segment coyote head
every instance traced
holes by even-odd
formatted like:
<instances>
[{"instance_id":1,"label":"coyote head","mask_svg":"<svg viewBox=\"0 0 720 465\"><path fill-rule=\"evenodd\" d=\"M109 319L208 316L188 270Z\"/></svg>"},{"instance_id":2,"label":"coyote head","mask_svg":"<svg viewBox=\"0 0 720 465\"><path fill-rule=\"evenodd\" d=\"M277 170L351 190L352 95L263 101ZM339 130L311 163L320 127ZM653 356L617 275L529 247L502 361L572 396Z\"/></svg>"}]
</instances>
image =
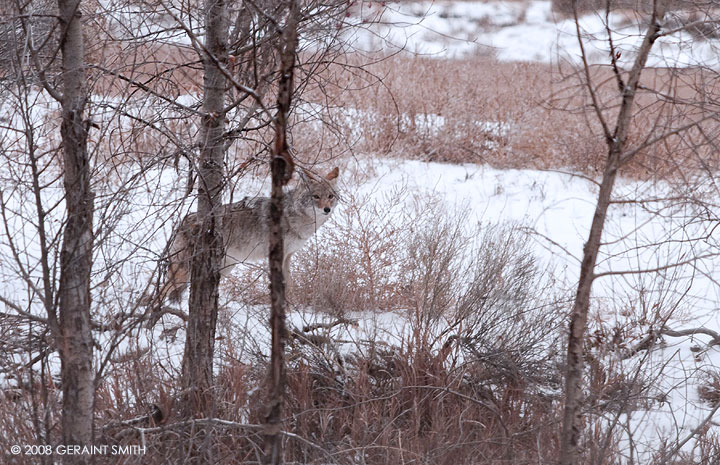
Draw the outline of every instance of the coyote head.
<instances>
[{"instance_id":1,"label":"coyote head","mask_svg":"<svg viewBox=\"0 0 720 465\"><path fill-rule=\"evenodd\" d=\"M304 209L307 214L322 218L328 216L336 205L338 201L338 196L336 190L336 184L340 169L336 167L323 177L319 177L305 171L300 184L297 189L299 194L299 205Z\"/></svg>"}]
</instances>

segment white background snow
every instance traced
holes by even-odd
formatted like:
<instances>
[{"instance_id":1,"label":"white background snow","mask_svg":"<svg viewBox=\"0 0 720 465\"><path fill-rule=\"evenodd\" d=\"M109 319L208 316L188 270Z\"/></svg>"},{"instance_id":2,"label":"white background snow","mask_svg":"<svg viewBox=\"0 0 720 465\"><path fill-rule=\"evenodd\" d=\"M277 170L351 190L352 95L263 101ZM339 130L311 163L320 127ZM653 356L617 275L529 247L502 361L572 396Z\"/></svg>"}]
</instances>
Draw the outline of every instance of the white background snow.
<instances>
[{"instance_id":1,"label":"white background snow","mask_svg":"<svg viewBox=\"0 0 720 465\"><path fill-rule=\"evenodd\" d=\"M370 201L381 202L396 185L405 185L409 191L430 193L443 199L451 209L470 206L470 225L513 220L535 231L533 239L537 254L556 271L570 289L579 269L578 261L591 220L596 192L595 183L571 174L525 170L498 170L479 165L448 165L397 160L372 162L371 177L359 186L344 172L342 188L368 194ZM577 62L580 54L573 20L555 18L549 2L454 2L360 3L349 21L363 25L363 17L379 21L357 29L350 38L355 46L369 51L395 48L441 59L492 54L502 61ZM716 253L717 234L712 223L685 224L685 212L668 208L659 215L642 203L611 208L605 240L613 243L604 250L598 271L651 268L670 261L681 261L690 254L701 255ZM655 402L649 411L636 411L629 422L648 446L663 437L683 436L696 427L710 408L698 400L696 388L703 370L720 368L720 349L703 347L708 337L667 339L667 346L653 352L653 364L668 364L663 373L664 401ZM672 269L665 283L675 296L687 291L679 318L670 322L674 328L703 326L720 332L720 292L712 277L720 262L713 256L697 264ZM718 40L695 43L686 33L676 33L662 39L651 59L650 66L718 66ZM604 16L589 13L580 19L592 63L608 64L607 34ZM616 33L613 39L623 52L621 63L628 64L644 31L625 17L614 13L609 19ZM640 280L608 277L596 282L595 297L610 301L629 294ZM671 193L673 186L621 180L617 196L652 198ZM23 300L22 285L10 270L12 263L0 263L0 293ZM233 314L238 323L252 327L256 335L264 332L264 316L238 308ZM654 244L666 240L699 236L710 234L705 241L691 241L693 250ZM398 332L398 319L391 315L376 315L366 320L385 325L388 333ZM138 218L127 216L127 224L118 225L118 230L134 231L148 212L141 204ZM168 346L169 358L177 360L182 354L181 338ZM171 228L170 224L154 236L160 249ZM294 323L322 317L299 312L292 315ZM626 317L619 312L602 315L607 321L622 323ZM160 334L138 340L140 345L153 341L157 347ZM33 237L27 237L27 253L34 254ZM27 226L21 222L10 225L21 233ZM356 170L365 171L362 160L353 162ZM9 256L4 237L0 248L5 256ZM690 349L698 343L703 348L700 354ZM618 353L618 363L634 364L633 359L621 361ZM616 302L606 308L620 309L622 305ZM665 208L662 202L655 202L652 208ZM136 231L140 237L147 237L148 231Z\"/></svg>"},{"instance_id":2,"label":"white background snow","mask_svg":"<svg viewBox=\"0 0 720 465\"><path fill-rule=\"evenodd\" d=\"M555 16L550 1L508 2L437 1L393 3L359 2L357 15L349 21L361 25L366 21L377 21L353 32L350 38L358 48L369 51L400 49L425 56L441 58L492 54L502 61L524 61L550 63L561 61L580 63L581 57L574 20ZM677 32L660 39L649 59L648 67L668 67L717 66L720 40L699 41L686 32ZM621 54L619 61L621 65L631 65L635 50L642 40L645 30L638 25L639 18L627 12L610 14L609 23L613 31L612 39ZM580 29L586 41L585 46L589 62L597 64L608 64L609 48L605 14L601 13L584 14L580 18Z\"/></svg>"}]
</instances>

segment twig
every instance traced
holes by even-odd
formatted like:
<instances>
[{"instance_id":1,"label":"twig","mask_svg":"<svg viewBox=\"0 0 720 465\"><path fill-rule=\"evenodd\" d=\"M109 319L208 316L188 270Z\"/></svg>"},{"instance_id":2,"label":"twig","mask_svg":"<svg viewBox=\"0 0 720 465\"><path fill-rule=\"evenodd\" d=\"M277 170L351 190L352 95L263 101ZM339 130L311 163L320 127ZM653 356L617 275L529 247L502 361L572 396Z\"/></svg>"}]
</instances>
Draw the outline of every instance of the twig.
<instances>
[{"instance_id":1,"label":"twig","mask_svg":"<svg viewBox=\"0 0 720 465\"><path fill-rule=\"evenodd\" d=\"M668 459L678 453L683 446L700 432L704 429L711 420L720 407L720 401L715 406L700 424L689 433L683 440L679 440L674 448L668 453L663 455L663 463L668 463Z\"/></svg>"},{"instance_id":2,"label":"twig","mask_svg":"<svg viewBox=\"0 0 720 465\"><path fill-rule=\"evenodd\" d=\"M188 420L155 427L136 427L131 425L145 420L150 416L142 416L121 422L111 423L102 428L107 429L118 426L129 426L131 427L120 431L115 435L122 436L132 431L138 432L142 436L190 426L211 426L227 428L246 429L261 431L266 430L266 425L241 423L218 418L205 418ZM295 439L303 443L321 451L328 456L330 455L324 448L313 442L297 434L279 429L278 433L289 438Z\"/></svg>"}]
</instances>

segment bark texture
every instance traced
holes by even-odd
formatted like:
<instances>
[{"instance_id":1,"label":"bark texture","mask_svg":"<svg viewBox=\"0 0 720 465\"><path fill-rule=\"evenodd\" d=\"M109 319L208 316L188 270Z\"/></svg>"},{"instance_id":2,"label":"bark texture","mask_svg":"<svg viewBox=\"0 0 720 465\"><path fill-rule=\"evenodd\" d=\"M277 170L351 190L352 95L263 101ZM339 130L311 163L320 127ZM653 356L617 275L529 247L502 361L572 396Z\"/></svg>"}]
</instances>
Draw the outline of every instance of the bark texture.
<instances>
[{"instance_id":1,"label":"bark texture","mask_svg":"<svg viewBox=\"0 0 720 465\"><path fill-rule=\"evenodd\" d=\"M275 465L282 463L282 415L286 384L286 371L284 355L287 336L284 264L284 241L282 229L283 203L283 188L292 176L294 166L287 142L287 122L293 89L293 77L298 40L297 33L297 5L293 0L289 5L289 12L283 35L281 54L281 73L278 94L278 109L275 121L275 139L271 163L272 183L270 214L269 262L270 272L271 315L270 324L272 337L271 348L271 360L267 412L265 420L265 438L263 463Z\"/></svg>"},{"instance_id":2,"label":"bark texture","mask_svg":"<svg viewBox=\"0 0 720 465\"><path fill-rule=\"evenodd\" d=\"M560 465L573 465L579 463L579 443L583 427L583 378L584 362L583 345L587 324L592 286L595 276L594 271L601 244L602 235L614 185L618 171L628 160L623 157L628 132L633 113L634 100L638 88L640 76L644 68L650 51L660 31L659 21L662 17L661 9L656 6L648 25L648 29L633 66L627 77L627 82L620 86L621 98L621 105L613 131L606 133L608 153L588 239L584 247L578 286L570 320L568 345L564 411L560 461ZM591 94L594 92L588 74L588 88ZM598 115L606 128L600 109L596 108ZM619 74L618 81L623 82Z\"/></svg>"},{"instance_id":3,"label":"bark texture","mask_svg":"<svg viewBox=\"0 0 720 465\"><path fill-rule=\"evenodd\" d=\"M206 31L204 65L204 93L200 156L197 164L198 186L197 218L200 226L193 243L190 274L189 314L182 372L182 384L184 396L184 416L199 418L213 416L213 357L218 308L218 287L224 252L221 233L222 221L221 211L224 182L224 149L223 136L225 129L224 106L227 82L217 63L224 64L227 60L227 46L228 24L227 6L225 0L207 0L205 10Z\"/></svg>"},{"instance_id":4,"label":"bark texture","mask_svg":"<svg viewBox=\"0 0 720 465\"><path fill-rule=\"evenodd\" d=\"M59 329L56 339L60 355L63 397L62 416L62 440L64 445L91 445L93 438L94 375L92 366L93 346L90 316L90 278L92 265L94 197L90 187L90 164L87 148L88 125L84 115L87 99L84 53L80 7L80 0L58 0L60 18L63 91L61 100L62 112L61 134L63 147L64 181L67 221L64 228L60 260L61 270L59 289ZM84 464L91 462L90 455L68 455L63 457L63 464Z\"/></svg>"}]
</instances>

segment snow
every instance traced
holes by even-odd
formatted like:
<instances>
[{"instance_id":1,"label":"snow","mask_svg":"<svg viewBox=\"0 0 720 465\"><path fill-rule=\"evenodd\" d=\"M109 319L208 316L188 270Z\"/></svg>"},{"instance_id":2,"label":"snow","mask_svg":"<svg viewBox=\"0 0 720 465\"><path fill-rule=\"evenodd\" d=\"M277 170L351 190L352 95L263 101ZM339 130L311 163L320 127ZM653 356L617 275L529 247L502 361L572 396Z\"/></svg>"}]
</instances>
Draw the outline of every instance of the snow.
<instances>
[{"instance_id":1,"label":"snow","mask_svg":"<svg viewBox=\"0 0 720 465\"><path fill-rule=\"evenodd\" d=\"M362 1L353 3L349 17L342 22L344 32L338 38L316 37L301 37L301 49L339 46L345 49L366 52L382 51L389 53L400 51L435 58L461 58L490 54L505 62L581 63L581 50L577 40L575 20L556 17L549 0L518 1L456 1L411 2L393 3ZM153 38L157 42L191 45L192 41L188 31L201 41L203 36L200 19L172 5L149 13L128 5L118 5L103 0L104 13L113 34L124 40ZM593 64L609 64L608 22L613 31L612 40L620 54L618 61L621 67L630 66L646 31L641 19L625 12L612 12L606 20L605 14L589 13L579 17L581 33L586 43L587 60ZM717 68L720 43L718 39L699 40L683 30L660 38L647 64L653 67L687 67L702 66ZM678 28L672 18L668 18L666 30ZM324 24L330 31L341 24ZM178 25L176 18L183 21L188 30Z\"/></svg>"},{"instance_id":2,"label":"snow","mask_svg":"<svg viewBox=\"0 0 720 465\"><path fill-rule=\"evenodd\" d=\"M582 249L592 217L597 190L595 184L581 177L566 174L528 170L499 170L477 165L448 165L410 161L380 163L376 180L368 182L374 198L380 201L392 186L405 185L409 191L438 196L448 204L448 211L470 204L468 224L477 226L490 222L512 221L528 225L535 230L535 252L554 269L564 269L564 286L571 290L576 281ZM699 276L696 271L701 265L710 271L718 267L717 248L704 240L690 240L708 232L713 226L712 222L689 224L685 218L692 213L675 209L653 212L641 205L624 205L611 208L605 238L608 243L600 257L598 272L625 269L651 268L687 259L692 247L695 255L712 254L697 266L674 267L659 283L648 284L645 298L649 301L670 306L682 297L682 312L678 311L667 324L674 328L702 326L720 331L720 318L716 313L718 288L712 280ZM639 431L635 441L645 443L639 448L648 455L662 437L671 437L678 431L682 437L696 427L711 408L699 401L697 394L700 373L716 368L720 362L720 349L708 348L699 355L690 348L707 339L706 335L693 338L668 339L665 347L652 352L648 365L659 375L659 382L650 393L663 401L650 400L650 409L632 412L629 424ZM637 290L645 277L603 277L595 283L594 296L606 308L597 314L612 326L626 324L629 318L621 313L637 296ZM651 184L621 179L617 191L617 198L626 197L652 199L667 194L673 187L664 183ZM629 368L636 365L640 356L624 360L618 355L609 357L617 364ZM678 248L678 240L688 241ZM651 275L651 281L659 276Z\"/></svg>"},{"instance_id":3,"label":"snow","mask_svg":"<svg viewBox=\"0 0 720 465\"><path fill-rule=\"evenodd\" d=\"M720 264L717 256L719 228L715 229L717 194L702 189L712 181L700 178L693 196L712 201L702 216L690 206L663 199L675 196L678 185L619 179L614 198L647 201L610 207L597 273L659 268L702 256L707 258L646 275L606 276L598 279L594 286L595 318L607 328L629 327L628 344L639 341L657 321L642 321L643 306L659 305L672 328L704 327L720 332L720 288L712 276ZM373 160L360 157L346 162L341 186L371 206L385 205L401 185L408 205L413 198L439 199L449 214L466 210L465 227L470 230L504 222L522 223L531 233L528 238L540 260L556 274L558 288L571 292L577 280L581 254L591 221L597 193L597 183L577 174L534 170L498 170L485 165L452 165L404 160ZM460 2L380 4L361 3L349 21L358 26L350 30L356 47L372 50L402 49L426 56L451 59L493 53L500 61L578 62L580 54L573 21L555 18L549 2ZM102 302L97 318L109 320L120 304L135 301L145 286L178 218L193 207L191 200L183 199L183 175L169 168L148 170L141 179L132 181L136 166L122 164L102 186L97 201L99 212L107 212L107 239L97 253L104 265L93 278L94 302ZM711 409L696 394L704 373L716 371L720 363L720 348L705 346L708 336L669 338L649 354L648 367L659 375L646 408L623 414L623 422L636 432L640 454L649 454L661 438L689 434ZM19 245L21 259L31 281L40 282L39 251L32 194L18 179L29 179L13 165L0 178L0 186L11 217L0 239L0 295L43 317L35 297L32 307L24 276L17 272L8 237ZM97 361L101 360L114 343L119 343L117 355L150 347L170 367L179 368L183 350L183 331L171 335L174 317L168 316L152 331L143 330L114 341L115 333L98 333ZM241 361L267 349L267 308L226 299L223 303L225 322L219 330L248 335L236 354ZM718 66L717 40L699 41L680 31L660 39L649 66ZM402 313L377 312L373 309L360 309L345 316L358 320L358 326L338 326L331 333L341 340L371 339L398 344L409 329ZM579 20L590 63L608 63L608 39L605 16L588 13ZM635 22L615 13L609 19L622 66L629 66L645 31ZM49 235L57 234L64 219L60 184L51 165L46 174L50 187L43 193L45 205L60 202L47 219ZM400 114L400 129L414 128L432 138L447 124L443 116L436 114ZM5 150L23 146L16 130L22 126L5 104L0 113L4 127L0 139ZM40 129L47 115L57 111L57 105L42 93L30 94L32 122ZM241 180L227 199L267 192L267 180L250 176ZM328 320L327 316L307 308L295 308L288 318L294 327ZM135 30L167 40L188 42L145 18ZM627 372L639 364L644 352L626 359L620 352L601 355ZM502 136L512 129L512 123L477 120L477 130ZM352 128L360 110L339 107L332 115ZM133 24L134 12L121 8L114 19L119 24ZM313 118L324 109L308 104L298 107L298 114ZM393 220L374 216L372 212L389 210L369 208L362 210L366 222ZM197 97L180 96L177 101L191 105ZM109 288L102 287L107 274L115 280ZM45 143L58 135L40 134ZM163 14L158 23L171 24ZM363 137L359 128L351 138ZM50 366L59 367L55 356Z\"/></svg>"},{"instance_id":4,"label":"snow","mask_svg":"<svg viewBox=\"0 0 720 465\"><path fill-rule=\"evenodd\" d=\"M558 270L558 286L570 291L577 279L578 262L588 232L598 186L586 178L569 173L529 170L500 170L479 164L452 165L403 160L374 160L359 158L343 171L342 189L370 204L364 211L366 223L382 220L373 216L372 204L382 205L402 186L408 201L412 198L434 198L446 205L448 214L467 209L466 227L470 229L503 222L520 223L535 232L532 236L535 252L551 270ZM687 258L689 254L702 255L716 251L711 221L699 221L692 210L653 199L671 196L673 185L619 180L616 198L647 198L650 203L613 206L609 213L605 240L608 244L600 258L598 271L651 268ZM174 205L170 220L158 226L155 220L169 214L166 208L181 199L182 189L177 180L183 178L170 169L147 171L145 179L153 180L154 189L130 188L133 195L113 200L122 214L101 254L109 270L113 270L124 280L112 298L130 301L138 296L171 232L173 222L193 205L186 202L181 209ZM653 392L666 400L651 403L650 409L634 412L630 422L648 444L677 428L684 435L695 427L709 409L697 399L698 374L720 365L720 350L711 347L699 355L691 350L692 338L681 338L652 353L650 362L664 371ZM714 255L693 266L680 266L669 271L662 289L649 288L646 296L651 302L663 291L676 301L683 293L683 310L668 323L673 328L701 326L720 331L720 320L715 312L719 289L712 280L697 271L704 270L709 274L720 264ZM359 320L359 327L338 327L332 331L337 338L352 341L366 339L397 343L408 333L407 322L400 313L379 313L365 308L346 316ZM219 331L239 330L234 333L251 334L239 351L247 356L267 350L266 308L226 300L224 304L228 324ZM603 277L595 283L595 299L606 304L600 315L610 326L626 324L628 317L622 314L626 297L634 298L641 277ZM166 332L174 317L167 317L152 333L142 332L121 341L117 354L153 347L169 366L179 368L183 341L182 330L170 338ZM13 262L9 258L0 263L3 280L0 293L27 306L22 278L12 273ZM33 228L25 221L10 221L12 236L23 244L30 269L36 270L37 250ZM299 328L310 322L326 321L328 317L308 309L295 309L290 316L290 323ZM252 177L239 184L232 196L254 195L267 189L267 180ZM131 177L132 167L120 168L117 182L105 184L108 189L118 188ZM99 359L109 347L113 335L99 334ZM506 130L496 122L478 122L478 126L489 131ZM10 207L33 205L13 196L5 198ZM442 122L439 117L430 115L425 119L431 128ZM616 363L633 367L638 357L625 360L617 358ZM0 251L6 258L12 255L3 238ZM103 272L93 279L100 283ZM105 206L101 196L98 206ZM343 217L339 211L333 218Z\"/></svg>"},{"instance_id":5,"label":"snow","mask_svg":"<svg viewBox=\"0 0 720 465\"><path fill-rule=\"evenodd\" d=\"M351 40L356 48L366 51L390 51L403 50L414 54L437 58L463 58L478 55L494 54L500 61L554 63L559 61L581 64L581 53L574 20L558 18L553 12L550 1L511 2L492 1L488 2L457 1L453 2L429 2L389 3L381 13L377 11L378 7L363 6L349 22L357 27L349 29L346 39ZM631 66L635 56L634 52L642 41L646 30L637 22L642 20L622 13L611 13L607 21L604 14L590 13L579 17L580 30L584 40L589 62L593 64L610 64L607 22L613 31L612 40L620 54L619 63L621 67ZM684 32L661 37L647 64L653 67L681 67L704 66L717 68L719 40L699 40Z\"/></svg>"}]
</instances>

